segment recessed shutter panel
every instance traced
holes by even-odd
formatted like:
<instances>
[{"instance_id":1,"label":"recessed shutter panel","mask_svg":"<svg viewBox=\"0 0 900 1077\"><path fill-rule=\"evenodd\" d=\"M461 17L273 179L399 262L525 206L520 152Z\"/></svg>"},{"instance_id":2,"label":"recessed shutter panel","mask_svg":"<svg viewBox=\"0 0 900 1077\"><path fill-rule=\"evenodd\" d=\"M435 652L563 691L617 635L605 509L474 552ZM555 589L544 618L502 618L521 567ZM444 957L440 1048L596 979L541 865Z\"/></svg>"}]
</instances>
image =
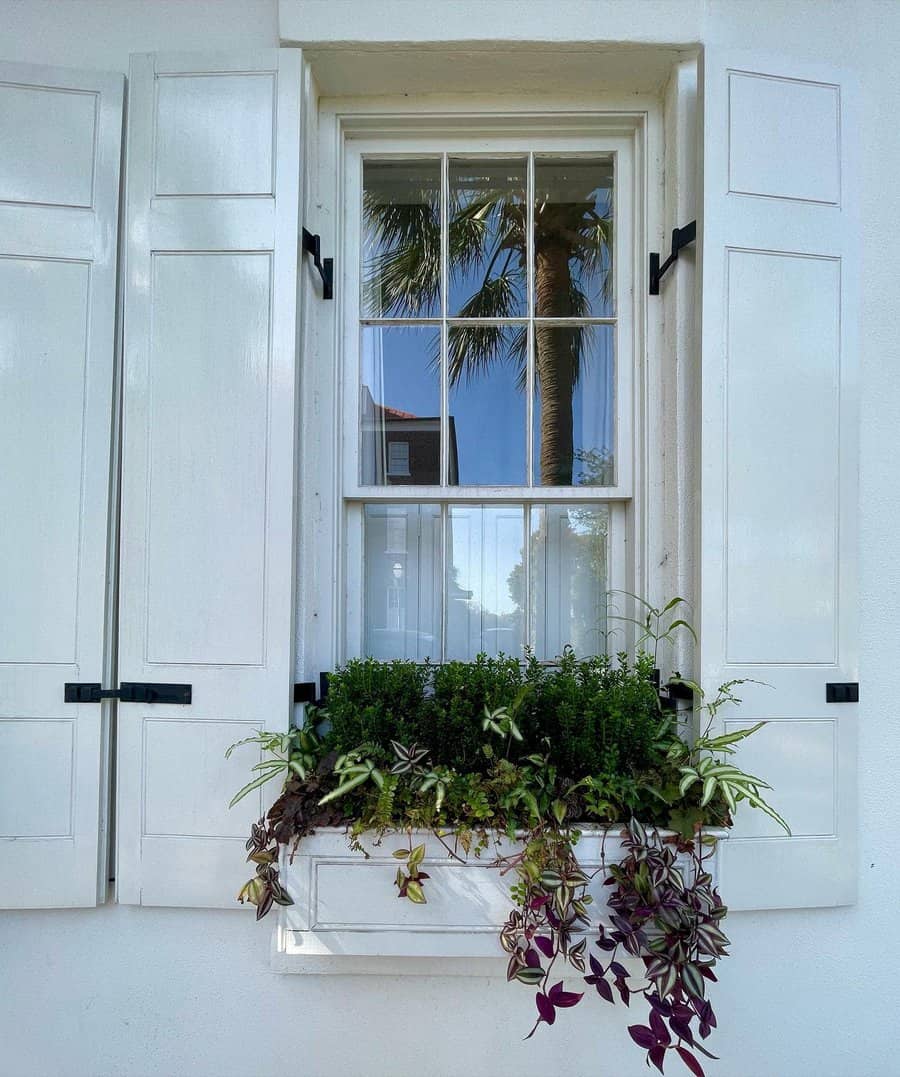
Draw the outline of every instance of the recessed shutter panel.
<instances>
[{"instance_id":1,"label":"recessed shutter panel","mask_svg":"<svg viewBox=\"0 0 900 1077\"><path fill-rule=\"evenodd\" d=\"M116 263L123 86L122 76L0 63L0 495L0 907L92 906L105 894L105 751L109 703L64 703L64 683L103 681L115 336Z\"/></svg>"},{"instance_id":2,"label":"recessed shutter panel","mask_svg":"<svg viewBox=\"0 0 900 1077\"><path fill-rule=\"evenodd\" d=\"M294 536L295 350L301 73L299 51L274 51L231 56L143 55L132 58L129 103L120 667L122 681L191 685L191 704L119 703L117 880L119 900L131 903L235 907L235 894L246 872L243 845L250 822L262 812L262 794L248 797L232 811L227 804L258 758L246 749L225 760L227 746L259 729L286 729L291 710Z\"/></svg>"},{"instance_id":3,"label":"recessed shutter panel","mask_svg":"<svg viewBox=\"0 0 900 1077\"><path fill-rule=\"evenodd\" d=\"M793 827L790 839L764 814L743 805L723 852L722 893L731 908L809 907L851 903L856 891L856 703L827 701L827 685L855 685L857 678L856 578L857 450L857 230L850 144L855 127L847 83L839 74L706 51L704 59L704 191L702 221L702 394L701 585L702 677L707 693L731 678L753 678L737 690L744 704L721 711L724 727L731 730L764 719L768 724L742 747L738 762L774 786L769 799Z\"/></svg>"}]
</instances>

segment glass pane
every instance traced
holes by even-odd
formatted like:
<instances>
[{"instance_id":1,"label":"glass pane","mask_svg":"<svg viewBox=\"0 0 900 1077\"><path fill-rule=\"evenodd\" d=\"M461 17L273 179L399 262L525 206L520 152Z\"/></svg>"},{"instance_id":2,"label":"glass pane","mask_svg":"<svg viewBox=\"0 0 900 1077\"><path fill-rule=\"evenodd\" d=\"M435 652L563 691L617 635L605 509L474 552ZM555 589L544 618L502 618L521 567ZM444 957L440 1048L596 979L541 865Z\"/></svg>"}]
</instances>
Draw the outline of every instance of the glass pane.
<instances>
[{"instance_id":1,"label":"glass pane","mask_svg":"<svg viewBox=\"0 0 900 1077\"><path fill-rule=\"evenodd\" d=\"M525 327L450 327L448 337L450 390L449 397L450 485L523 485L526 481L526 401L524 387L526 364L526 332Z\"/></svg>"},{"instance_id":2,"label":"glass pane","mask_svg":"<svg viewBox=\"0 0 900 1077\"><path fill-rule=\"evenodd\" d=\"M438 315L440 311L440 176L440 160L365 161L363 167L363 223L362 308L364 316L421 317Z\"/></svg>"},{"instance_id":3,"label":"glass pane","mask_svg":"<svg viewBox=\"0 0 900 1077\"><path fill-rule=\"evenodd\" d=\"M559 327L538 324L535 329L534 479L536 485L564 486L573 485L595 486L612 485L614 480L615 393L614 330L612 326Z\"/></svg>"},{"instance_id":4,"label":"glass pane","mask_svg":"<svg viewBox=\"0 0 900 1077\"><path fill-rule=\"evenodd\" d=\"M449 511L447 546L447 651L445 657L449 659L471 659L483 651L493 655L500 651L519 657L523 652L524 571L523 566L524 529L524 509L520 506L450 506Z\"/></svg>"},{"instance_id":5,"label":"glass pane","mask_svg":"<svg viewBox=\"0 0 900 1077\"><path fill-rule=\"evenodd\" d=\"M365 509L364 560L364 654L380 659L402 658L423 661L427 658L440 660L441 642L441 538L440 507L435 505L366 505Z\"/></svg>"},{"instance_id":6,"label":"glass pane","mask_svg":"<svg viewBox=\"0 0 900 1077\"><path fill-rule=\"evenodd\" d=\"M360 408L360 481L362 485L440 484L440 395L438 369L441 333L437 327L397 327L369 326L362 329L362 378Z\"/></svg>"},{"instance_id":7,"label":"glass pane","mask_svg":"<svg viewBox=\"0 0 900 1077\"><path fill-rule=\"evenodd\" d=\"M535 652L539 659L549 660L559 655L565 646L572 646L578 655L596 654L605 648L606 618L606 594L608 587L608 508L603 505L547 505L533 507L530 540L531 614L535 637Z\"/></svg>"},{"instance_id":8,"label":"glass pane","mask_svg":"<svg viewBox=\"0 0 900 1077\"><path fill-rule=\"evenodd\" d=\"M470 160L449 159L449 314L466 317L493 318L521 316L526 313L526 202L527 170L525 160Z\"/></svg>"},{"instance_id":9,"label":"glass pane","mask_svg":"<svg viewBox=\"0 0 900 1077\"><path fill-rule=\"evenodd\" d=\"M534 258L535 314L547 317L611 316L614 311L613 278L611 273L613 193L613 164L611 158L588 159L584 158L566 159L537 157L535 161Z\"/></svg>"}]
</instances>

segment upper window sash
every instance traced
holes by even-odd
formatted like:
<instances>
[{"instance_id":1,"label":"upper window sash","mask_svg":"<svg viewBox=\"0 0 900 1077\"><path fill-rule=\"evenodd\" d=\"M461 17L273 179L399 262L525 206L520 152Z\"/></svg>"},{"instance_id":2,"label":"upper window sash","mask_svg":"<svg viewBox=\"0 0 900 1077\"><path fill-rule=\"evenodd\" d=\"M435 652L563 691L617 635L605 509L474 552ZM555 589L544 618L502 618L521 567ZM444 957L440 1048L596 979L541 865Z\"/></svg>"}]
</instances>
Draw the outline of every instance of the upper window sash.
<instances>
[{"instance_id":1,"label":"upper window sash","mask_svg":"<svg viewBox=\"0 0 900 1077\"><path fill-rule=\"evenodd\" d=\"M347 138L344 143L343 172L342 330L339 343L343 356L341 395L342 496L348 500L470 501L474 499L517 501L624 500L633 494L634 445L635 321L634 313L635 265L636 208L640 203L636 189L634 135L600 134L590 137L582 135L520 135L505 137L383 137ZM528 207L529 280L527 308L520 317L488 320L494 325L578 325L609 327L615 357L613 443L616 465L613 485L540 486L536 473L529 486L525 475L521 485L448 485L450 464L448 378L442 369L440 378L441 454L443 485L371 485L364 482L360 435L362 364L361 326L432 326L443 335L464 322L449 315L447 297L447 254L444 250L440 309L420 318L371 317L362 309L361 292L363 249L363 161L419 161L431 157L442 166L443 208L446 204L449 158L483 159L524 158L530 163L544 155L564 158L609 156L614 163L613 217L615 239L613 269L614 313L573 318L535 318L531 267L533 260L532 206ZM526 394L525 455L535 472L533 394ZM533 384L535 359L529 354L529 378ZM465 318L465 325L481 324ZM442 353L446 355L446 341L442 339Z\"/></svg>"}]
</instances>

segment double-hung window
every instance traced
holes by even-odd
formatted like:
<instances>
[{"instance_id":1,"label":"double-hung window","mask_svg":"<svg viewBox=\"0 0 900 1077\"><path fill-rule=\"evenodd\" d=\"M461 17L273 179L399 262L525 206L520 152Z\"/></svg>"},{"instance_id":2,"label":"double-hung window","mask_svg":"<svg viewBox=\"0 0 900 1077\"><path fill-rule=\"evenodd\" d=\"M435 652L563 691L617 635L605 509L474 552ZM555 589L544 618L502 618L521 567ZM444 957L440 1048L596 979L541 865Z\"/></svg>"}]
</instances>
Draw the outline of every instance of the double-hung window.
<instances>
[{"instance_id":1,"label":"double-hung window","mask_svg":"<svg viewBox=\"0 0 900 1077\"><path fill-rule=\"evenodd\" d=\"M498 652L552 659L567 646L591 654L605 645L607 589L625 586L626 538L634 468L633 373L635 363L633 325L634 161L630 139L618 135L552 135L524 129L520 134L348 139L344 166L344 267L341 509L346 537L344 654L440 661Z\"/></svg>"}]
</instances>

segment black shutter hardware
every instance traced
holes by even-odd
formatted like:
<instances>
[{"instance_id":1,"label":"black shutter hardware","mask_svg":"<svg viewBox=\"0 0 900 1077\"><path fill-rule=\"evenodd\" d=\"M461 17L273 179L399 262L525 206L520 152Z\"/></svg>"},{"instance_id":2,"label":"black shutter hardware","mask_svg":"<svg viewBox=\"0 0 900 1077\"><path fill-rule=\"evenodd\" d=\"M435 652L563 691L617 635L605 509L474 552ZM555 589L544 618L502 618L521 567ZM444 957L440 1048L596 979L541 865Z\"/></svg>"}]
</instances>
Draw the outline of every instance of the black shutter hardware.
<instances>
[{"instance_id":1,"label":"black shutter hardware","mask_svg":"<svg viewBox=\"0 0 900 1077\"><path fill-rule=\"evenodd\" d=\"M103 689L99 683L81 683L67 682L64 686L64 701L71 703L96 703L106 699L116 699L123 702L132 702L150 704L168 704L189 705L192 701L192 684L177 684L122 682L118 689Z\"/></svg>"},{"instance_id":2,"label":"black shutter hardware","mask_svg":"<svg viewBox=\"0 0 900 1077\"><path fill-rule=\"evenodd\" d=\"M673 229L671 253L664 263L660 264L660 254L655 252L649 254L649 295L658 295L660 280L670 267L678 258L679 251L696 240L696 220L683 227Z\"/></svg>"},{"instance_id":3,"label":"black shutter hardware","mask_svg":"<svg viewBox=\"0 0 900 1077\"><path fill-rule=\"evenodd\" d=\"M307 229L302 228L302 248L304 252L312 254L315 267L321 276L323 287L323 300L333 300L333 285L334 263L333 258L321 259L321 241L319 235L310 233Z\"/></svg>"}]
</instances>

